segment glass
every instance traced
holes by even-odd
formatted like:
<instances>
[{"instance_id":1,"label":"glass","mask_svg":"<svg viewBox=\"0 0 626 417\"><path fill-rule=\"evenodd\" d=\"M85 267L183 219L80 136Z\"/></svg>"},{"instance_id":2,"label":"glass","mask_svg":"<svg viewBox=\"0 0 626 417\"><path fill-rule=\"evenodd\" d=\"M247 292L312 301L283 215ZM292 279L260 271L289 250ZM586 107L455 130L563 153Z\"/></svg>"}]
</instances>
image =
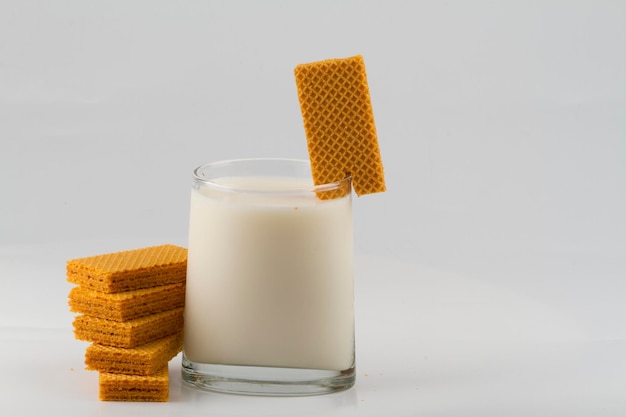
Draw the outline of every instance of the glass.
<instances>
[{"instance_id":1,"label":"glass","mask_svg":"<svg viewBox=\"0 0 626 417\"><path fill-rule=\"evenodd\" d=\"M309 161L286 159L241 159L203 165L195 170L191 195L182 376L185 382L202 389L235 393L288 396L324 394L350 388L355 383L354 320L353 241L350 177L330 184L313 186Z\"/></svg>"}]
</instances>

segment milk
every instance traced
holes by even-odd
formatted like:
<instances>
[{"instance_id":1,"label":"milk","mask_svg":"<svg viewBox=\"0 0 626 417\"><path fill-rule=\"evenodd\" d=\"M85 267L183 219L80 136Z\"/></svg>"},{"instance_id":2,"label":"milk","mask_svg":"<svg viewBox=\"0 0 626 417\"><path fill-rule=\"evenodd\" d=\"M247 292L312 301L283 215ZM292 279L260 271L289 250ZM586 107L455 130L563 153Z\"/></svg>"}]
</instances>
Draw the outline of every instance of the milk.
<instances>
[{"instance_id":1,"label":"milk","mask_svg":"<svg viewBox=\"0 0 626 417\"><path fill-rule=\"evenodd\" d=\"M187 359L196 363L343 370L351 368L354 363L353 246L351 203L350 196L331 200L319 200L313 192L296 194L254 193L259 189L278 191L311 186L310 181L280 177L244 178L221 178L212 182L225 187L250 190L246 193L227 191L201 186L193 188L191 198L188 263L186 295L184 355Z\"/></svg>"}]
</instances>

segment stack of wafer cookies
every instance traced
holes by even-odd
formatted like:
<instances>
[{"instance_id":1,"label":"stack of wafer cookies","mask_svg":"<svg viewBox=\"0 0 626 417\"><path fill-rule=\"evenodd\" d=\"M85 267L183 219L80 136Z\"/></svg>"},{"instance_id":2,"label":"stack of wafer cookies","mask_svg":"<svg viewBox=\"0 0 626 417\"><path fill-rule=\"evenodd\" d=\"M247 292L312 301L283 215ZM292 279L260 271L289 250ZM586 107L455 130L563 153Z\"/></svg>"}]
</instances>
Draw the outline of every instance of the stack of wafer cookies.
<instances>
[{"instance_id":1,"label":"stack of wafer cookies","mask_svg":"<svg viewBox=\"0 0 626 417\"><path fill-rule=\"evenodd\" d=\"M67 281L77 285L69 292L69 305L71 311L79 314L73 322L76 339L92 342L86 350L85 362L88 369L99 371L99 398L103 401L167 401L169 396L168 362L182 350L183 315L187 258L187 249L172 245L162 245L71 260L67 262Z\"/></svg>"}]
</instances>

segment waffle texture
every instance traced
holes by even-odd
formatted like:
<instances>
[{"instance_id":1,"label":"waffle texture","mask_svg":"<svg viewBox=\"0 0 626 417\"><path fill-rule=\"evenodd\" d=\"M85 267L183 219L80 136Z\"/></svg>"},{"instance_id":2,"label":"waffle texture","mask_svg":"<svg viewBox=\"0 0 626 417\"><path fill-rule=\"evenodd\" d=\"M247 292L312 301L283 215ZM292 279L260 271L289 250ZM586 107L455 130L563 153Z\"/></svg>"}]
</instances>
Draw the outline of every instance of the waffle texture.
<instances>
[{"instance_id":1,"label":"waffle texture","mask_svg":"<svg viewBox=\"0 0 626 417\"><path fill-rule=\"evenodd\" d=\"M169 375L168 366L166 366L153 375L147 376L130 375L110 373L99 373L99 397L101 401L109 401L166 402L169 398Z\"/></svg>"},{"instance_id":2,"label":"waffle texture","mask_svg":"<svg viewBox=\"0 0 626 417\"><path fill-rule=\"evenodd\" d=\"M127 321L148 315L184 306L185 300L185 283L181 283L110 294L78 286L70 289L69 300L70 311L95 317L117 321Z\"/></svg>"},{"instance_id":3,"label":"waffle texture","mask_svg":"<svg viewBox=\"0 0 626 417\"><path fill-rule=\"evenodd\" d=\"M384 174L363 58L358 55L350 58L333 59L298 65L294 71L314 182L317 185L340 181L351 175L353 187L357 195L381 192L386 190ZM323 198L335 198L343 194L341 192L319 197Z\"/></svg>"},{"instance_id":4,"label":"waffle texture","mask_svg":"<svg viewBox=\"0 0 626 417\"><path fill-rule=\"evenodd\" d=\"M184 308L178 308L128 321L121 322L84 315L77 316L73 322L74 332L76 339L117 347L133 348L182 331L183 327L183 314Z\"/></svg>"},{"instance_id":5,"label":"waffle texture","mask_svg":"<svg viewBox=\"0 0 626 417\"><path fill-rule=\"evenodd\" d=\"M169 361L181 351L183 342L182 332L148 343L138 347L129 349L109 346L98 344L92 344L86 349L85 362L88 370L95 370L106 373L112 373L132 375L152 375L167 365Z\"/></svg>"},{"instance_id":6,"label":"waffle texture","mask_svg":"<svg viewBox=\"0 0 626 417\"><path fill-rule=\"evenodd\" d=\"M68 261L66 265L67 280L83 287L106 293L115 293L129 291L157 286L184 282L186 277L187 249L169 244L76 259Z\"/></svg>"}]
</instances>

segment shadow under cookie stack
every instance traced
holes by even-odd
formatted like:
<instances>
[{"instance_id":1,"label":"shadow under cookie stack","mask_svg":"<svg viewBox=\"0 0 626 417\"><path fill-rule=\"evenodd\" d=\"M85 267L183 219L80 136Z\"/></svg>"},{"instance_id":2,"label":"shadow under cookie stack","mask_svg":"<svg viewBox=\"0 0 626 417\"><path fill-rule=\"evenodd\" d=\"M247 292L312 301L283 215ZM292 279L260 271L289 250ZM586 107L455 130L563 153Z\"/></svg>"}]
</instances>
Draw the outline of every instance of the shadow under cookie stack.
<instances>
[{"instance_id":1,"label":"shadow under cookie stack","mask_svg":"<svg viewBox=\"0 0 626 417\"><path fill-rule=\"evenodd\" d=\"M69 297L70 310L79 314L73 322L75 338L93 343L86 349L85 362L87 369L99 371L99 398L103 401L169 401L169 383L168 362L182 350L187 249L172 245L162 245L71 260L67 262L67 281L78 285L70 290Z\"/></svg>"}]
</instances>

